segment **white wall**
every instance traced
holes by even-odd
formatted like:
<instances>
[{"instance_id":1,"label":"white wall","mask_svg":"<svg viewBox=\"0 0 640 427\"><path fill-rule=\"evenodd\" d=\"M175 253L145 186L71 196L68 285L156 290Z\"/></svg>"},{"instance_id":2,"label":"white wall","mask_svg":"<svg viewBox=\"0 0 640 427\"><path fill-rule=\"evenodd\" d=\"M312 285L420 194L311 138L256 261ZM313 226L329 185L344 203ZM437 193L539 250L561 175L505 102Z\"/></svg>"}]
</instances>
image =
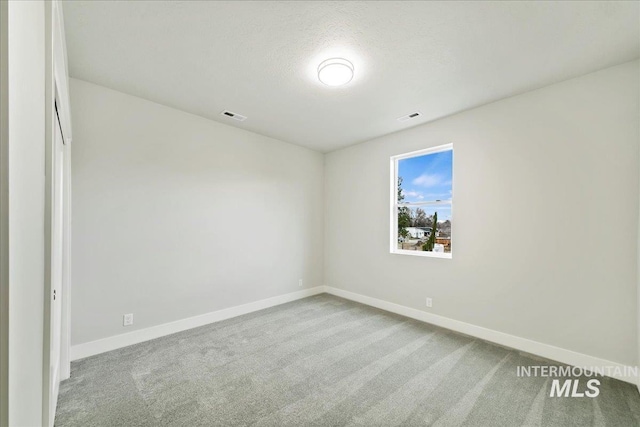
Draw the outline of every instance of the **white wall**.
<instances>
[{"instance_id":1,"label":"white wall","mask_svg":"<svg viewBox=\"0 0 640 427\"><path fill-rule=\"evenodd\" d=\"M327 285L426 311L425 297L433 297L432 313L612 361L633 365L637 364L637 261L639 139L638 60L494 103L325 155L325 281ZM454 148L453 260L389 254L389 156L452 142Z\"/></svg>"},{"instance_id":2,"label":"white wall","mask_svg":"<svg viewBox=\"0 0 640 427\"><path fill-rule=\"evenodd\" d=\"M42 423L43 339L44 247L44 208L45 110L45 5L43 1L31 1L27 2L11 1L8 6L9 16L9 185L9 281L10 285L9 320L9 426L36 426Z\"/></svg>"},{"instance_id":3,"label":"white wall","mask_svg":"<svg viewBox=\"0 0 640 427\"><path fill-rule=\"evenodd\" d=\"M71 79L72 116L74 121L72 265L72 345L78 344L299 290L298 279L303 278L305 288L323 285L323 155L316 152L195 116L79 80ZM134 327L122 327L122 316L134 312Z\"/></svg>"}]
</instances>

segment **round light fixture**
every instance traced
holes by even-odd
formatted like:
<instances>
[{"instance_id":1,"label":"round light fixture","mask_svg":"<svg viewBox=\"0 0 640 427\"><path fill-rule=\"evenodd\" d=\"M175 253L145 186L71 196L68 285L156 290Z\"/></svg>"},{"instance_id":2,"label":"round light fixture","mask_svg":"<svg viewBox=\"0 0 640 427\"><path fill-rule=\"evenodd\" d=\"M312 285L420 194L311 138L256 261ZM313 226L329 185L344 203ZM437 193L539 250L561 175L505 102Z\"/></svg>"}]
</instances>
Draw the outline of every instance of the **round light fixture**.
<instances>
[{"instance_id":1,"label":"round light fixture","mask_svg":"<svg viewBox=\"0 0 640 427\"><path fill-rule=\"evenodd\" d=\"M342 58L333 58L323 61L318 67L318 77L321 82L329 86L340 86L349 83L352 79L354 75L354 68L351 62Z\"/></svg>"}]
</instances>

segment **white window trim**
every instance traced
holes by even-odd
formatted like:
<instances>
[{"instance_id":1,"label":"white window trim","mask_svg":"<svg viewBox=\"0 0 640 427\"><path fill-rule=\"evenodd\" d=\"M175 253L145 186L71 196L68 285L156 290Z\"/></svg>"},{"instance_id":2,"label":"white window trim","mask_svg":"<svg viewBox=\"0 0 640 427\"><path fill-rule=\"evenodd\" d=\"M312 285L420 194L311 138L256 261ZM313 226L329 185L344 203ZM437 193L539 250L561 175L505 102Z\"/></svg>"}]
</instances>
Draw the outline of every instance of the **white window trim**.
<instances>
[{"instance_id":1,"label":"white window trim","mask_svg":"<svg viewBox=\"0 0 640 427\"><path fill-rule=\"evenodd\" d=\"M452 218L453 223L453 193L450 200L442 201L433 201L397 204L398 162L404 159L447 151L453 151L453 143L433 147L393 156L390 159L390 254L408 255L435 258L448 259L452 259L453 247L451 252L445 253L422 251L415 251L399 249L397 247L398 242L397 229L397 208L400 206L418 206L446 204L451 206ZM453 229L452 227L451 240L453 243Z\"/></svg>"}]
</instances>

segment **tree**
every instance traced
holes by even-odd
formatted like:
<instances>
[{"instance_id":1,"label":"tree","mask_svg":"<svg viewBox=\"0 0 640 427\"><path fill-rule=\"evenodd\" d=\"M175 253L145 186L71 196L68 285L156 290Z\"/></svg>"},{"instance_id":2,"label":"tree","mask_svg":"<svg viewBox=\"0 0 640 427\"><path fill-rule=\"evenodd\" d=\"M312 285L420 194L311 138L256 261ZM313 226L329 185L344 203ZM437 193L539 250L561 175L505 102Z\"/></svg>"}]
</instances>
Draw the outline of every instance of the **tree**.
<instances>
[{"instance_id":1,"label":"tree","mask_svg":"<svg viewBox=\"0 0 640 427\"><path fill-rule=\"evenodd\" d=\"M406 238L409 234L406 228L411 226L411 213L409 208L405 207L399 207L398 210L398 237ZM402 184L403 180L402 177L398 177L398 192L397 190L398 203L401 203L404 199L404 195L402 189Z\"/></svg>"},{"instance_id":2,"label":"tree","mask_svg":"<svg viewBox=\"0 0 640 427\"><path fill-rule=\"evenodd\" d=\"M429 225L429 221L425 211L421 208L417 208L415 212L415 215L413 219L413 225L416 227L426 227Z\"/></svg>"},{"instance_id":3,"label":"tree","mask_svg":"<svg viewBox=\"0 0 640 427\"><path fill-rule=\"evenodd\" d=\"M422 247L423 251L433 251L436 242L437 224L437 212L435 212L433 216L433 222L432 226L431 233L427 241Z\"/></svg>"}]
</instances>

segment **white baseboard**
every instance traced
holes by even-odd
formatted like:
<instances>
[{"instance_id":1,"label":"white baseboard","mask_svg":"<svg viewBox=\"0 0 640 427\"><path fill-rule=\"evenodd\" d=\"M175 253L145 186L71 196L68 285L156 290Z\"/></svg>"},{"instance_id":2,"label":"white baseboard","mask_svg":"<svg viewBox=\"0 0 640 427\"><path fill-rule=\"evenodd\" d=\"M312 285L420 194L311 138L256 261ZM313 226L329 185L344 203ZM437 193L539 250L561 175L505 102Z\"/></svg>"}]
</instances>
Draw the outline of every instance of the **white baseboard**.
<instances>
[{"instance_id":1,"label":"white baseboard","mask_svg":"<svg viewBox=\"0 0 640 427\"><path fill-rule=\"evenodd\" d=\"M612 367L608 369L622 371L620 375L612 373L611 377L637 385L639 379L634 376L621 374L632 372L633 367L572 351L482 327L408 307L333 287L325 286L325 292L331 294L377 308L438 326L528 353L569 365L580 367Z\"/></svg>"},{"instance_id":2,"label":"white baseboard","mask_svg":"<svg viewBox=\"0 0 640 427\"><path fill-rule=\"evenodd\" d=\"M324 292L324 286L311 288L245 304L224 309L180 320L101 339L71 346L70 356L72 361L143 342L164 336L209 324L293 301Z\"/></svg>"},{"instance_id":3,"label":"white baseboard","mask_svg":"<svg viewBox=\"0 0 640 427\"><path fill-rule=\"evenodd\" d=\"M565 349L456 320L367 296L328 286L316 287L274 297L237 306L131 332L81 344L73 345L70 352L73 361L179 332L275 306L325 292L330 294L438 326L538 356L570 365L581 367L609 367L625 372L631 371L632 367ZM629 375L613 375L612 377L635 385L639 385L639 378Z\"/></svg>"}]
</instances>

